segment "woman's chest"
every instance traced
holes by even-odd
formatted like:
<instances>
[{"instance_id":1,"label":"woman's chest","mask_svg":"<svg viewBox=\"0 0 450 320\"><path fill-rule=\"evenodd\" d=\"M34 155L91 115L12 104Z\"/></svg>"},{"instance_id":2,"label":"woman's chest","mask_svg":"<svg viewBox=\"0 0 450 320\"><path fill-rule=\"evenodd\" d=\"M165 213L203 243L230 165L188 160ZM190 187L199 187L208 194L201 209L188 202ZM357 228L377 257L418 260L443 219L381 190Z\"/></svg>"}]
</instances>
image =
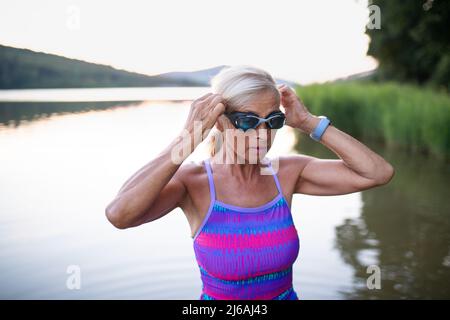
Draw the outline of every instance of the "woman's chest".
<instances>
[{"instance_id":1,"label":"woman's chest","mask_svg":"<svg viewBox=\"0 0 450 320\"><path fill-rule=\"evenodd\" d=\"M194 242L195 255L200 266L212 276L230 280L243 279L285 270L293 264L298 255L299 249L299 237L291 217L290 210L282 198L280 203L262 212L243 213L218 206L214 206L213 210Z\"/></svg>"}]
</instances>

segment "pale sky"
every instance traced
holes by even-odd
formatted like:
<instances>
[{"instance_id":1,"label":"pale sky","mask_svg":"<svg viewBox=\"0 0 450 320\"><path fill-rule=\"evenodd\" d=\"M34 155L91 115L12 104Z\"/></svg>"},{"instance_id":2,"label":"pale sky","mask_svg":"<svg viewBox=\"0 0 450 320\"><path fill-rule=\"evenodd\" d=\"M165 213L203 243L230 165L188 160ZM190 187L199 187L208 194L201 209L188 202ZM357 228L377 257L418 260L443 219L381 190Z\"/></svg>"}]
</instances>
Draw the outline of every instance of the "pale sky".
<instances>
[{"instance_id":1,"label":"pale sky","mask_svg":"<svg viewBox=\"0 0 450 320\"><path fill-rule=\"evenodd\" d=\"M276 0L272 1L256 0L141 0L114 1L94 0L0 0L0 44L46 52L152 75L172 71L191 71L222 65L249 64L265 69L276 77L301 83L320 82L376 68L376 62L366 55L369 39L363 32L368 19L367 0Z\"/></svg>"}]
</instances>

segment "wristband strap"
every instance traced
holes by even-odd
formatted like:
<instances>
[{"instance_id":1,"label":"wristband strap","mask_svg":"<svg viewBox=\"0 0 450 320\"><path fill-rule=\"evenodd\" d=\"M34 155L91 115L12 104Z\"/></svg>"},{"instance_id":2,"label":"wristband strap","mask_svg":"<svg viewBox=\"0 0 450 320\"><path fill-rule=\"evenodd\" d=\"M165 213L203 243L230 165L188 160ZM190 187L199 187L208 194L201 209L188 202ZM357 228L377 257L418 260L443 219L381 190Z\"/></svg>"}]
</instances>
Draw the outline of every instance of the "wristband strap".
<instances>
[{"instance_id":1,"label":"wristband strap","mask_svg":"<svg viewBox=\"0 0 450 320\"><path fill-rule=\"evenodd\" d=\"M331 121L325 116L321 116L317 117L322 119L320 121L314 130L310 133L310 137L316 141L320 141L321 138L327 128L331 123Z\"/></svg>"}]
</instances>

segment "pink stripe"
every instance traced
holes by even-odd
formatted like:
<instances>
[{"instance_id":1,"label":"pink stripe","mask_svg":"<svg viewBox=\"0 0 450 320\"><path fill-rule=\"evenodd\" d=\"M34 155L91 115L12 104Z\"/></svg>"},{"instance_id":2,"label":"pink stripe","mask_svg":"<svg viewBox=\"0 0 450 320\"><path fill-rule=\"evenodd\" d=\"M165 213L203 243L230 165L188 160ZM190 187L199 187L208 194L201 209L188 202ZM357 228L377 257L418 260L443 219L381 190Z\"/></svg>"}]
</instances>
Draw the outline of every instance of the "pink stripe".
<instances>
[{"instance_id":1,"label":"pink stripe","mask_svg":"<svg viewBox=\"0 0 450 320\"><path fill-rule=\"evenodd\" d=\"M280 270L285 270L289 267L292 266L292 263L286 263L275 268L267 269L268 270L255 271L251 273L251 274L244 277L237 273L226 274L222 272L220 273L209 273L209 277L217 279L220 279L230 281L234 281L245 280L249 278L249 277L252 278L266 275L277 272L280 272ZM201 268L205 269L202 265Z\"/></svg>"},{"instance_id":2,"label":"pink stripe","mask_svg":"<svg viewBox=\"0 0 450 320\"><path fill-rule=\"evenodd\" d=\"M292 225L286 228L270 232L261 233L256 235L252 234L223 234L201 233L197 238L197 244L206 247L211 247L219 249L237 249L260 248L282 244L287 241L296 239L298 235L295 226Z\"/></svg>"}]
</instances>

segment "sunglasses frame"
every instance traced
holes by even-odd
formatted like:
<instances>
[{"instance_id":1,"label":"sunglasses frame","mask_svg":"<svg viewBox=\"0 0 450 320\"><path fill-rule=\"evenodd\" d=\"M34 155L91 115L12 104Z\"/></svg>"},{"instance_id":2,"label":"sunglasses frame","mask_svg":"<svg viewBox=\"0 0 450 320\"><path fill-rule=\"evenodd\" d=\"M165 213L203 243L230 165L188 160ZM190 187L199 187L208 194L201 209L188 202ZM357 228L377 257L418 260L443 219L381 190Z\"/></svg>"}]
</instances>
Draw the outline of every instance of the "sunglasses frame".
<instances>
[{"instance_id":1,"label":"sunglasses frame","mask_svg":"<svg viewBox=\"0 0 450 320\"><path fill-rule=\"evenodd\" d=\"M231 122L235 127L235 128L243 130L244 132L250 129L254 129L258 127L261 123L268 122L267 124L269 128L273 129L275 128L272 128L269 121L274 118L282 116L283 118L283 124L279 129L284 126L286 122L286 118L285 114L281 111L275 111L271 113L265 118L262 118L252 112L228 112L224 113ZM249 117L258 119L258 123L253 127L252 127L245 129L238 126L237 121L238 119L243 117L247 118Z\"/></svg>"}]
</instances>

